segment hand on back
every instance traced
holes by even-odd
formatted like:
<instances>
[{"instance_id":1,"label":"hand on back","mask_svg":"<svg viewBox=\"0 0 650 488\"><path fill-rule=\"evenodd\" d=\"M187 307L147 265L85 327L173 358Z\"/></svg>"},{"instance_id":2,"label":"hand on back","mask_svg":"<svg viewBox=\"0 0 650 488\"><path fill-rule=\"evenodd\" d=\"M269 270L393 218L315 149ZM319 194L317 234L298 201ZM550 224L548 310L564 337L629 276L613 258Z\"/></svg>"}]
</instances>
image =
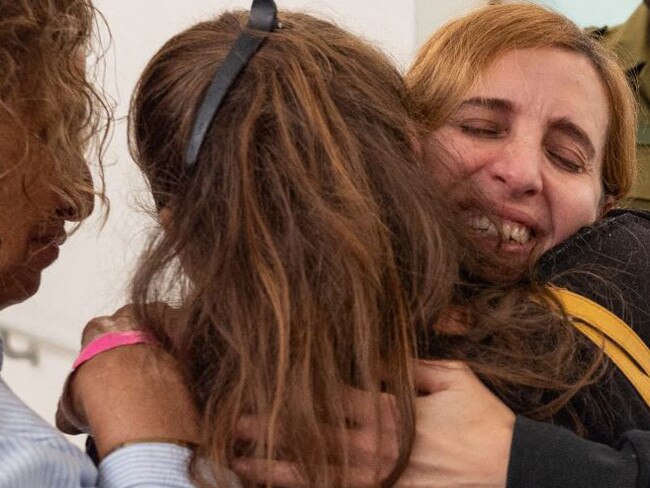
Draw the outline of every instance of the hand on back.
<instances>
[{"instance_id":1,"label":"hand on back","mask_svg":"<svg viewBox=\"0 0 650 488\"><path fill-rule=\"evenodd\" d=\"M474 374L466 365L454 362L432 362L418 361L413 367L419 395L416 399L416 437L409 463L394 487L454 488L469 487L505 487L515 416ZM398 454L398 425L393 415L393 400L390 395L382 395L380 402L380 414L382 418L382 430L379 444L372 399L367 393L351 389L349 418L351 427L347 431L351 465L349 472L350 487L363 487L371 485L376 479L385 480L395 467ZM295 465L285 461L274 461L268 467L265 459L238 458L233 468L241 477L259 483L270 481L272 485L295 488L308 486ZM259 441L264 435L264 416L251 416L241 419L238 432L240 439L250 442Z\"/></svg>"}]
</instances>

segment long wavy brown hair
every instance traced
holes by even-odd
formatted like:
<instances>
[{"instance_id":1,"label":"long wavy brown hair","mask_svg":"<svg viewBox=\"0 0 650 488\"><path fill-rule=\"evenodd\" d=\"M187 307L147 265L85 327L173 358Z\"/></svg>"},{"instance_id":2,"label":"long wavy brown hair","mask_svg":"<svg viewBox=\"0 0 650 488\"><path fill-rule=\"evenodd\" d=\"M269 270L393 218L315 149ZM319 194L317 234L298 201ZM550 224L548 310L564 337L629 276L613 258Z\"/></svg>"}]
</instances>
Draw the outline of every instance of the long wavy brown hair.
<instances>
[{"instance_id":1,"label":"long wavy brown hair","mask_svg":"<svg viewBox=\"0 0 650 488\"><path fill-rule=\"evenodd\" d=\"M47 171L56 177L51 180L52 187L68 210L78 217L89 215L95 195L103 196L103 176L101 158L109 129L110 111L101 91L86 78L85 58L90 50L97 14L90 0L0 0L0 115L24 134L26 156L32 150L38 150L41 160L48 162ZM99 182L97 191L88 173L88 159L97 161Z\"/></svg>"},{"instance_id":2,"label":"long wavy brown hair","mask_svg":"<svg viewBox=\"0 0 650 488\"><path fill-rule=\"evenodd\" d=\"M214 73L244 26L246 14L232 11L180 33L161 47L142 75L132 101L130 127L132 154L149 181L154 198L173 216L152 238L133 283L133 297L144 324L177 354L202 415L203 438L195 460L203 455L213 467L226 465L246 447L235 443L236 421L246 413L262 413L268 419L263 441L256 445L254 455L296 461L311 487L346 486L350 460L346 446L346 394L350 386L367 390L379 408L379 392L394 393L401 430L399 462L386 484L392 483L406 465L415 434L411 361L421 353L469 360L505 398L518 387L527 389L521 409L549 419L590 376L594 362L579 360L574 355L576 340L559 314L523 286L506 293L501 288L480 292L481 285L460 279L459 263L491 262L472 248L456 215L411 150L415 132L407 112L407 97L403 79L387 58L371 46L330 23L303 14L281 13L282 28L271 34L235 84L213 122L194 170L187 172L184 157L195 112ZM448 342L444 355L428 347L445 334L432 326L452 302L468 308L473 331ZM172 330L147 304L162 300L183 309ZM194 468L196 482L208 484Z\"/></svg>"}]
</instances>

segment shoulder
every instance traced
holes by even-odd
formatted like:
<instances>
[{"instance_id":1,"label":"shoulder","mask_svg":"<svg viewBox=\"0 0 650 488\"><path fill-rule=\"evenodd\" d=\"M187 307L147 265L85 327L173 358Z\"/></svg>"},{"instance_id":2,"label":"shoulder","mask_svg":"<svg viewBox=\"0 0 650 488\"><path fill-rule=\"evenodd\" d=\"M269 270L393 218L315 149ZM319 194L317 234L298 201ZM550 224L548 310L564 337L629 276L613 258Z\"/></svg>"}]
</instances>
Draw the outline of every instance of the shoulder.
<instances>
[{"instance_id":1,"label":"shoulder","mask_svg":"<svg viewBox=\"0 0 650 488\"><path fill-rule=\"evenodd\" d=\"M650 9L642 2L634 11L626 21L621 24L614 26L600 26L587 28L586 31L593 37L597 39L614 51L623 63L626 69L638 64L647 60L649 41L648 30L650 26Z\"/></svg>"},{"instance_id":2,"label":"shoulder","mask_svg":"<svg viewBox=\"0 0 650 488\"><path fill-rule=\"evenodd\" d=\"M621 264L632 258L648 259L650 264L650 221L650 212L641 210L619 209L612 211L601 220L588 227L584 227L575 234L555 247L543 256L541 262L543 266L557 265L562 262L568 264L585 260L590 261L613 261ZM632 256L626 256L623 251L632 251ZM577 250L581 251L579 255L572 255Z\"/></svg>"},{"instance_id":3,"label":"shoulder","mask_svg":"<svg viewBox=\"0 0 650 488\"><path fill-rule=\"evenodd\" d=\"M650 341L650 212L627 210L616 210L600 221L589 227L585 227L569 239L563 242L543 255L539 261L538 269L540 280L568 288L597 302L619 316L634 328L646 342Z\"/></svg>"},{"instance_id":4,"label":"shoulder","mask_svg":"<svg viewBox=\"0 0 650 488\"><path fill-rule=\"evenodd\" d=\"M598 265L603 267L640 273L647 282L650 270L650 212L641 210L625 210L613 210L604 218L590 226L584 227L572 236L544 254L539 260L539 270L542 276L548 276L552 273L583 265Z\"/></svg>"}]
</instances>

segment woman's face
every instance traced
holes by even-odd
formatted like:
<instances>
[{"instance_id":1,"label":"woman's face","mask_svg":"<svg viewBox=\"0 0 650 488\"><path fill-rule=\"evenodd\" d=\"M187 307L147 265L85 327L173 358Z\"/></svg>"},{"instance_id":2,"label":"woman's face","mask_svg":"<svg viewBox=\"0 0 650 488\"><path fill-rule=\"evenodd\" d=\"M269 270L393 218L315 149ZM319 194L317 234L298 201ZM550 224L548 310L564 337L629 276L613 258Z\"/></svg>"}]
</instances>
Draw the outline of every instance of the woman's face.
<instances>
[{"instance_id":1,"label":"woman's face","mask_svg":"<svg viewBox=\"0 0 650 488\"><path fill-rule=\"evenodd\" d=\"M442 128L433 132L425 144L425 156L434 164L436 177L466 213L468 223L485 241L499 243L500 250L514 259L526 259L533 249L547 250L576 232L581 227L593 223L601 213L604 202L601 178L609 116L608 98L603 84L597 72L588 59L578 54L558 49L523 49L508 52L494 62L467 92L459 108ZM477 209L477 189L497 219L490 219ZM439 158L441 146L453 162L440 167Z\"/></svg>"},{"instance_id":2,"label":"woman's face","mask_svg":"<svg viewBox=\"0 0 650 488\"><path fill-rule=\"evenodd\" d=\"M56 175L51 174L51 166L46 158L36 149L24 154L25 146L22 142L24 134L9 123L0 123L0 207L0 309L22 301L31 296L38 290L42 271L57 259L60 247L66 236L64 226L65 220L75 219L79 217L70 214L52 188ZM84 178L88 181L89 174L82 174L79 179Z\"/></svg>"}]
</instances>

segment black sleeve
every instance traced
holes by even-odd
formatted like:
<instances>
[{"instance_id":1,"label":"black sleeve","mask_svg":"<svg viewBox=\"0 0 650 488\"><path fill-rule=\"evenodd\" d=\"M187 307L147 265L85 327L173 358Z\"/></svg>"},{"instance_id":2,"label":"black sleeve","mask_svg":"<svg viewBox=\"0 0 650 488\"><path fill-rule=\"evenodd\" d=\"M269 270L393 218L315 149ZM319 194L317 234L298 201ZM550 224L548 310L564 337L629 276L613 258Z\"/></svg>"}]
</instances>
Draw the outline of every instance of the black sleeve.
<instances>
[{"instance_id":1,"label":"black sleeve","mask_svg":"<svg viewBox=\"0 0 650 488\"><path fill-rule=\"evenodd\" d=\"M567 429L546 423L536 422L520 416L516 421L509 464L507 488L650 488L650 431L630 431L625 434L616 448L582 439Z\"/></svg>"},{"instance_id":2,"label":"black sleeve","mask_svg":"<svg viewBox=\"0 0 650 488\"><path fill-rule=\"evenodd\" d=\"M589 228L584 228L574 236L550 251L540 259L540 278L578 292L601 304L630 324L646 343L650 343L650 214L645 212L617 211ZM599 443L584 439L565 428L518 417L515 426L509 466L507 488L650 488L650 430L616 429L618 442ZM623 396L627 405L638 404L638 410L647 416L648 407L630 390L631 394Z\"/></svg>"},{"instance_id":3,"label":"black sleeve","mask_svg":"<svg viewBox=\"0 0 650 488\"><path fill-rule=\"evenodd\" d=\"M645 343L650 345L650 212L623 210L616 210L590 227L586 227L542 256L538 263L538 274L542 282L550 282L577 292L600 304L618 316L632 327Z\"/></svg>"}]
</instances>

